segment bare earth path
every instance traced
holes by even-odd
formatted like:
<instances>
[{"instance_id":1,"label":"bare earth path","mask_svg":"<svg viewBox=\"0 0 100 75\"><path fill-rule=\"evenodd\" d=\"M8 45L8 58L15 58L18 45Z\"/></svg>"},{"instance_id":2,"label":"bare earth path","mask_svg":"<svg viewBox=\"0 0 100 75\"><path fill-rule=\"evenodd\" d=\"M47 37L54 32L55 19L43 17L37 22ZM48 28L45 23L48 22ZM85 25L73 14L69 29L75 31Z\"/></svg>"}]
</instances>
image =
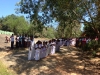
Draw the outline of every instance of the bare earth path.
<instances>
[{"instance_id":1,"label":"bare earth path","mask_svg":"<svg viewBox=\"0 0 100 75\"><path fill-rule=\"evenodd\" d=\"M4 39L5 35L0 35L0 59L7 67L15 72L15 75L100 75L100 53L98 53L98 57L90 59L89 57L85 57L84 59L84 53L82 56L82 53L77 48L73 47L64 47L66 46L61 47L61 48L60 52L55 54L56 55L50 55L47 57L38 61L32 60L34 61L28 61L27 59L28 51L27 49L11 50L9 49L10 45L10 43L4 43L5 41ZM38 39L41 40L45 40L43 39ZM34 40L39 40L37 39L36 39Z\"/></svg>"}]
</instances>

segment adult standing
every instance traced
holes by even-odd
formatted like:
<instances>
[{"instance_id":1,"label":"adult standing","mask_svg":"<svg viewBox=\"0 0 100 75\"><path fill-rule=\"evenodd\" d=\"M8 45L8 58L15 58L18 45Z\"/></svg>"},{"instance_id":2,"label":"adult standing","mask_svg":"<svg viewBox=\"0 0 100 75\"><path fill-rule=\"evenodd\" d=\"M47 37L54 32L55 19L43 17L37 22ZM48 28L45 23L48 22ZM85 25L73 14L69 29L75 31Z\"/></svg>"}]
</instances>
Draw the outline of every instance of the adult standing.
<instances>
[{"instance_id":1,"label":"adult standing","mask_svg":"<svg viewBox=\"0 0 100 75\"><path fill-rule=\"evenodd\" d=\"M40 51L41 49L39 47L39 42L40 44L39 40L35 45L35 60L40 60Z\"/></svg>"},{"instance_id":2,"label":"adult standing","mask_svg":"<svg viewBox=\"0 0 100 75\"><path fill-rule=\"evenodd\" d=\"M24 49L25 45L25 37L26 36L22 35L22 46Z\"/></svg>"},{"instance_id":3,"label":"adult standing","mask_svg":"<svg viewBox=\"0 0 100 75\"><path fill-rule=\"evenodd\" d=\"M56 41L56 51L59 52L60 50L60 40L58 38Z\"/></svg>"},{"instance_id":4,"label":"adult standing","mask_svg":"<svg viewBox=\"0 0 100 75\"><path fill-rule=\"evenodd\" d=\"M10 38L11 40L11 49L15 48L14 47L14 34L12 34Z\"/></svg>"},{"instance_id":5,"label":"adult standing","mask_svg":"<svg viewBox=\"0 0 100 75\"><path fill-rule=\"evenodd\" d=\"M34 59L35 54L34 41L33 37L31 37L30 40L30 45L29 49L28 60L30 60Z\"/></svg>"},{"instance_id":6,"label":"adult standing","mask_svg":"<svg viewBox=\"0 0 100 75\"><path fill-rule=\"evenodd\" d=\"M16 48L19 48L19 36L17 34L16 39Z\"/></svg>"},{"instance_id":7,"label":"adult standing","mask_svg":"<svg viewBox=\"0 0 100 75\"><path fill-rule=\"evenodd\" d=\"M19 47L22 47L22 36L20 34L19 39Z\"/></svg>"},{"instance_id":8,"label":"adult standing","mask_svg":"<svg viewBox=\"0 0 100 75\"><path fill-rule=\"evenodd\" d=\"M51 54L51 55L55 54L56 48L55 38L54 40L53 38L51 45L52 43Z\"/></svg>"}]
</instances>

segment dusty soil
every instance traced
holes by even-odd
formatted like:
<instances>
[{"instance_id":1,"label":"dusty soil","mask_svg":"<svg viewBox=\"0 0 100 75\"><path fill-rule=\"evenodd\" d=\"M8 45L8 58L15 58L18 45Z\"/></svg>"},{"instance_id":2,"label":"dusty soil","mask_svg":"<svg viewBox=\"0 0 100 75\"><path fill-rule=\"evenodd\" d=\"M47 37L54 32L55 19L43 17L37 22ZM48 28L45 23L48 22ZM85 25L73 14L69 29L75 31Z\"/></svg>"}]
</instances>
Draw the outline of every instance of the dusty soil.
<instances>
[{"instance_id":1,"label":"dusty soil","mask_svg":"<svg viewBox=\"0 0 100 75\"><path fill-rule=\"evenodd\" d=\"M71 47L68 47L64 46L60 48L60 52L57 53L53 55L50 55L47 57L38 61L32 60L33 61L28 61L27 58L28 54L28 50L27 48L25 49L18 49L10 50L10 41L9 43L5 43L5 35L0 35L0 59L4 64L5 65L9 68L7 69L13 70L15 73L15 75L100 75L100 52L98 52L96 57L94 58L90 57L84 53L79 49L75 47L69 46ZM40 40L49 40L47 39L42 38L38 38L36 39L35 40L35 41Z\"/></svg>"}]
</instances>

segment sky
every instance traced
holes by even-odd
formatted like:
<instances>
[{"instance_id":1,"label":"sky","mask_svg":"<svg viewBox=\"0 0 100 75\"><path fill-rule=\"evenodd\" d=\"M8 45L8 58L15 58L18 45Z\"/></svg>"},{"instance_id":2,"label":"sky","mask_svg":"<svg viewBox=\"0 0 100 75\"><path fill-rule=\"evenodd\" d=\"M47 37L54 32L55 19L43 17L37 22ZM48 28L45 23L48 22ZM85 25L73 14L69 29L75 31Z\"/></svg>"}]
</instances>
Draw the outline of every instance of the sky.
<instances>
[{"instance_id":1,"label":"sky","mask_svg":"<svg viewBox=\"0 0 100 75\"><path fill-rule=\"evenodd\" d=\"M5 17L12 14L19 15L20 16L22 14L16 14L15 12L15 8L17 8L17 6L15 6L16 3L20 1L21 0L0 0L0 17L3 17L1 16Z\"/></svg>"}]
</instances>

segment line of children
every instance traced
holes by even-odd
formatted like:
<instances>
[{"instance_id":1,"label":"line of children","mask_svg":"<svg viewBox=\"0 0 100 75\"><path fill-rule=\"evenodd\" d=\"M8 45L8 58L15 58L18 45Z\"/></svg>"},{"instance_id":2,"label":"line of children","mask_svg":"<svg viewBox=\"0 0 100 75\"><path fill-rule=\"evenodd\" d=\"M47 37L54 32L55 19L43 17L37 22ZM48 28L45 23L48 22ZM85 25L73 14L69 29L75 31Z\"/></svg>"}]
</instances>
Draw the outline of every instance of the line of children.
<instances>
[{"instance_id":1,"label":"line of children","mask_svg":"<svg viewBox=\"0 0 100 75\"><path fill-rule=\"evenodd\" d=\"M69 39L54 39L47 41L41 42L43 41L37 41L35 44L32 37L31 39L31 44L29 49L28 60L39 60L48 56L48 55L52 55L56 53L54 52L60 51L60 47L63 46L69 46L67 47L71 46L75 46L78 47L80 43L80 41L82 46L83 46L88 42L90 41L89 37L88 39L84 38L79 39L75 38ZM98 38L95 38L95 40L98 40Z\"/></svg>"},{"instance_id":2,"label":"line of children","mask_svg":"<svg viewBox=\"0 0 100 75\"><path fill-rule=\"evenodd\" d=\"M45 41L41 42L42 41L37 41L37 42L33 44L35 45L31 45L29 49L28 60L34 60L32 59L37 60L39 60L48 56L48 55L52 55L56 53L55 52L60 50L60 40L57 40L53 39L51 40L47 41L49 42ZM31 39L31 41L32 41L32 40ZM31 44L32 44L32 43L31 42ZM31 48L31 49L30 50L30 48Z\"/></svg>"}]
</instances>

